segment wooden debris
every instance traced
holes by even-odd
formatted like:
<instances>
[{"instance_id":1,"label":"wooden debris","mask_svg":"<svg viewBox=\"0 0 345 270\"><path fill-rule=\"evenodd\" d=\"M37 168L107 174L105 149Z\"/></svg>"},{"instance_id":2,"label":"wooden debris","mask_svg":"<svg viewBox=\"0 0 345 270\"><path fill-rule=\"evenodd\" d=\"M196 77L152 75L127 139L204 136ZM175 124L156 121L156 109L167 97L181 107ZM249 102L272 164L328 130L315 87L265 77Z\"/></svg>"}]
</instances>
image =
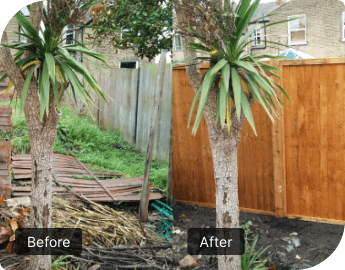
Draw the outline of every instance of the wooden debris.
<instances>
[{"instance_id":1,"label":"wooden debris","mask_svg":"<svg viewBox=\"0 0 345 270\"><path fill-rule=\"evenodd\" d=\"M91 176L78 161L76 158L59 154L53 154L53 167L56 174L59 177L63 176L68 177L81 175L86 176ZM14 172L14 180L25 179L31 179L31 156L27 154L25 155L18 155L12 156L12 168ZM118 178L124 176L124 174L93 171L94 175L99 178Z\"/></svg>"},{"instance_id":2,"label":"wooden debris","mask_svg":"<svg viewBox=\"0 0 345 270\"><path fill-rule=\"evenodd\" d=\"M100 181L92 172L88 170L86 166L77 159L77 160L82 167L83 165L83 167L95 180L106 192L115 203L116 199L105 185L103 185Z\"/></svg>"},{"instance_id":3,"label":"wooden debris","mask_svg":"<svg viewBox=\"0 0 345 270\"><path fill-rule=\"evenodd\" d=\"M172 245L162 241L159 237L145 226L142 228L138 219L136 216L101 205L97 203L91 202L87 206L79 201L67 201L57 197L53 197L52 202L52 224L54 228L81 228L83 237L83 250L81 255L77 256L68 256L67 261L71 262L68 269L101 269L105 268L114 269L148 269L172 269ZM0 262L1 266L8 270L27 269L30 256L19 256L13 253L9 253L5 254L3 250L0 250ZM7 224L22 211L19 204L14 207L0 207L0 215L3 225ZM22 213L28 217L31 210ZM154 255L149 250L155 250ZM53 260L59 259L55 255Z\"/></svg>"},{"instance_id":4,"label":"wooden debris","mask_svg":"<svg viewBox=\"0 0 345 270\"><path fill-rule=\"evenodd\" d=\"M66 156L58 154L54 154L53 168L57 182L59 186L53 186L53 193L65 199L70 199L72 193L82 194L91 201L104 202L110 202L114 201L112 197L116 198L116 202L140 201L141 196L139 192L142 190L143 181L143 177L111 179L105 180L96 179L99 181L72 178L67 176L91 176L90 171L85 169L74 157ZM18 197L31 195L31 159L30 155L18 155L12 157L12 164L14 172L14 180L23 180L18 183L22 186L12 186L13 196ZM92 175L99 177L108 177L123 176L123 174L108 173L92 171ZM162 194L159 192L152 192L150 199L153 200L162 198ZM155 190L154 186L150 185L150 189L154 191ZM110 192L112 196L104 190L106 189ZM66 187L70 189L69 191Z\"/></svg>"}]
</instances>

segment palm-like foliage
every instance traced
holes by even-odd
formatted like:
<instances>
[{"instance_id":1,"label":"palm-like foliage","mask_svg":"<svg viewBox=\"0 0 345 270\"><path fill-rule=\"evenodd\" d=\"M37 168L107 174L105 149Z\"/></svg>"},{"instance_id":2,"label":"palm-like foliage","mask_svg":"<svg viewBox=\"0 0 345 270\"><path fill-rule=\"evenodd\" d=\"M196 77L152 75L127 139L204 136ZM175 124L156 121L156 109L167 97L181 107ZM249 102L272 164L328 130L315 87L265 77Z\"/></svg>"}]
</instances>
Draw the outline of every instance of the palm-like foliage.
<instances>
[{"instance_id":1,"label":"palm-like foliage","mask_svg":"<svg viewBox=\"0 0 345 270\"><path fill-rule=\"evenodd\" d=\"M96 59L106 64L105 56L87 49L84 45L76 41L76 45L63 45L63 33L60 31L53 30L52 25L46 22L44 31L37 32L27 19L18 12L15 16L25 33L16 33L29 39L28 43L19 42L13 43L3 43L2 46L17 50L14 60L17 66L24 70L29 68L30 70L27 76L22 90L21 103L21 108L23 108L24 101L26 97L30 82L37 67L38 69L38 88L40 99L40 105L41 119L45 113L49 115L49 99L51 88L53 92L57 106L59 106L59 100L65 91L64 86L68 81L71 87L71 93L75 100L77 95L84 102L88 101L92 102L90 95L76 74L81 74L86 82L105 100L104 92L94 78L83 64L75 59L70 53L73 52L79 52L86 56ZM90 60L86 57L83 58L87 60L97 68L107 72L104 68L95 62ZM23 58L25 51L30 51L30 55ZM0 81L4 80L7 76L6 72L0 79ZM60 25L61 30L66 25ZM9 88L11 87L12 83L10 83Z\"/></svg>"},{"instance_id":2,"label":"palm-like foliage","mask_svg":"<svg viewBox=\"0 0 345 270\"><path fill-rule=\"evenodd\" d=\"M189 27L188 30L193 35L199 39L200 43L189 43L188 49L198 52L205 52L210 54L210 57L192 57L183 61L189 61L197 59L207 60L216 64L204 74L203 81L194 98L190 112L188 126L189 126L194 106L199 95L200 95L199 104L196 117L192 131L195 134L199 125L204 107L206 103L209 93L214 83L221 81L217 86L218 92L216 123L220 120L221 124L224 125L226 118L228 129L230 132L231 118L231 99L233 101L237 116L239 118L242 110L256 134L254 122L250 106L249 98L253 98L254 102L260 103L263 107L273 122L274 120L272 114L278 115L276 111L276 103L285 107L278 95L277 92L281 91L290 101L289 96L279 84L273 80L272 76L280 77L273 72L281 70L277 68L258 61L263 58L268 58L273 59L282 57L269 55L253 56L246 48L252 41L251 37L257 25L252 26L248 32L246 30L253 15L258 6L260 1L256 0L252 5L250 0L242 0L233 12L231 6L225 4L224 10L211 11L215 16L205 15L206 20L211 20L218 26L218 30L211 33L207 37L203 38L197 28ZM229 30L225 28L224 21L232 21L235 30L231 33L223 33ZM266 41L274 46L279 43ZM247 93L243 88L244 84L248 91ZM267 27L278 23L272 23Z\"/></svg>"}]
</instances>

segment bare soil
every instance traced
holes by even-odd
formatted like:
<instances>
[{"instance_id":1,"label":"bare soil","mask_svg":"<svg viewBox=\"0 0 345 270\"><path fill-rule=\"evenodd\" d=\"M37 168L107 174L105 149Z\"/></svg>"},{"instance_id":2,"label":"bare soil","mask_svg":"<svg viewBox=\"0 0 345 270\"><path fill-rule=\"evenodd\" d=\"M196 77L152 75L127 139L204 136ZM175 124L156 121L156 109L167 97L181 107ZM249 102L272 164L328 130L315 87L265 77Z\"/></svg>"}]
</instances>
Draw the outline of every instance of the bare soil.
<instances>
[{"instance_id":1,"label":"bare soil","mask_svg":"<svg viewBox=\"0 0 345 270\"><path fill-rule=\"evenodd\" d=\"M240 224L242 225L251 220L253 224L249 229L253 232L248 236L250 245L255 233L259 235L259 239L254 250L256 250L262 247L270 246L263 255L262 258L266 258L271 252L275 252L266 265L270 267L275 265L276 270L288 270L307 269L320 263L329 257L337 247L340 241L344 231L344 226L305 221L296 219L280 218L275 218L274 216L248 213L240 213ZM174 211L174 232L173 236L174 262L176 263L187 254L187 232L188 228L212 228L216 226L216 213L215 209L198 207L187 205L177 204ZM217 258L210 256L193 256L199 264L195 269L218 269L217 264ZM174 269L180 269L177 265Z\"/></svg>"}]
</instances>

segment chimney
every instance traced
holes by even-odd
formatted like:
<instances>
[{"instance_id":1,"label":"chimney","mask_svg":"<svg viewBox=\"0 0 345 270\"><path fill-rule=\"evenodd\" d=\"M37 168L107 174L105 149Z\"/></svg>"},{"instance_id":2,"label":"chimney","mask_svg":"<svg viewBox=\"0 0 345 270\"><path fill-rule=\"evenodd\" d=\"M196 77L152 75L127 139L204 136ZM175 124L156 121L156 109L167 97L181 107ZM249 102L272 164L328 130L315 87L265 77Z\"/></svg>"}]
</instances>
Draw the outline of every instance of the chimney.
<instances>
[{"instance_id":1,"label":"chimney","mask_svg":"<svg viewBox=\"0 0 345 270\"><path fill-rule=\"evenodd\" d=\"M276 0L277 5L279 6L284 4L288 2L287 0Z\"/></svg>"}]
</instances>

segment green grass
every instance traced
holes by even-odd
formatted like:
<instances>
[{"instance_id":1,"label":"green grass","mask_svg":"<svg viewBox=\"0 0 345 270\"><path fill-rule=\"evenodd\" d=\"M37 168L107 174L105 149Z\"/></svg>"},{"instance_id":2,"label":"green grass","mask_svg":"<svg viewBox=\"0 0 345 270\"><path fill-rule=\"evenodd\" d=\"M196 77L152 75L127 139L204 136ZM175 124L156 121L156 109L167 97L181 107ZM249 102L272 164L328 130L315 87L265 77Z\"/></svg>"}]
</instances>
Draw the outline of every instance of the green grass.
<instances>
[{"instance_id":1,"label":"green grass","mask_svg":"<svg viewBox=\"0 0 345 270\"><path fill-rule=\"evenodd\" d=\"M92 119L86 116L80 116L75 112L69 108L61 107L62 115L57 126L57 137L54 146L54 152L68 155L67 150L78 158L80 161L96 165L92 170L104 170L112 172L124 173L127 178L132 177L143 176L145 165L145 156L131 144L126 141L117 131L111 129L101 130ZM30 145L24 113L19 113L19 101L16 107L14 100L11 105L13 108L17 107L12 116L13 130L9 131L0 131L0 140L12 141L12 150L18 154L30 153ZM165 193L167 185L168 166L166 162L162 162L154 160L151 165L150 180L153 185L159 188ZM4 102L0 104L9 106L9 102Z\"/></svg>"}]
</instances>

